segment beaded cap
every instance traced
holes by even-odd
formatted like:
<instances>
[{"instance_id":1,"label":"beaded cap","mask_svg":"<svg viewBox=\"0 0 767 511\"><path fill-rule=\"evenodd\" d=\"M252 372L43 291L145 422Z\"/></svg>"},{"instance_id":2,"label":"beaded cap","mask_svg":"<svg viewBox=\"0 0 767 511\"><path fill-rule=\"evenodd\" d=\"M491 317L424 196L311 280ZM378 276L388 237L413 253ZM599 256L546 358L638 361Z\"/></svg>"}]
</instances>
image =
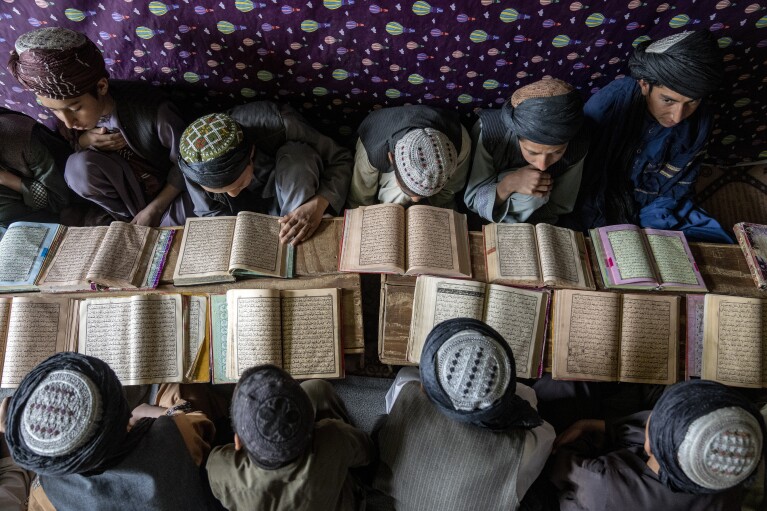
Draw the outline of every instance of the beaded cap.
<instances>
[{"instance_id":1,"label":"beaded cap","mask_svg":"<svg viewBox=\"0 0 767 511\"><path fill-rule=\"evenodd\" d=\"M179 149L181 157L189 163L203 163L217 158L239 146L244 139L241 127L228 115L221 113L214 113L199 118L187 127L182 135Z\"/></svg>"},{"instance_id":2,"label":"beaded cap","mask_svg":"<svg viewBox=\"0 0 767 511\"><path fill-rule=\"evenodd\" d=\"M445 134L431 128L418 128L410 131L396 143L394 156L396 167L397 177L406 188L421 197L428 197L436 194L443 188L456 169L457 165L457 155L455 147Z\"/></svg>"}]
</instances>

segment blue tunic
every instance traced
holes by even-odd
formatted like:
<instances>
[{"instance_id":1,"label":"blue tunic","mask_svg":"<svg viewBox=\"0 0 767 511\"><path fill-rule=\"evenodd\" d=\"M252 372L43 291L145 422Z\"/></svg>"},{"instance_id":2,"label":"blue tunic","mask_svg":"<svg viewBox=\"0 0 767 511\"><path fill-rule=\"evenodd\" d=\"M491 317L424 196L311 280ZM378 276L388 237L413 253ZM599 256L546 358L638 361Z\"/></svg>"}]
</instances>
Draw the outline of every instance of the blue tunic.
<instances>
[{"instance_id":1,"label":"blue tunic","mask_svg":"<svg viewBox=\"0 0 767 511\"><path fill-rule=\"evenodd\" d=\"M662 127L645 109L642 121L641 139L636 145L635 155L630 166L634 200L639 210L639 223L643 227L684 231L689 240L732 243L732 238L713 217L692 203L695 182L700 171L700 164L712 126L712 116L702 104L693 115L671 128ZM585 166L577 221L583 229L605 225L605 194L610 192L606 187L608 173L619 171L627 167L621 164L615 148L623 145L626 136L636 136L636 126L627 126L632 107L639 94L639 83L631 78L623 78L612 82L589 99L583 109L592 134L592 140Z\"/></svg>"}]
</instances>

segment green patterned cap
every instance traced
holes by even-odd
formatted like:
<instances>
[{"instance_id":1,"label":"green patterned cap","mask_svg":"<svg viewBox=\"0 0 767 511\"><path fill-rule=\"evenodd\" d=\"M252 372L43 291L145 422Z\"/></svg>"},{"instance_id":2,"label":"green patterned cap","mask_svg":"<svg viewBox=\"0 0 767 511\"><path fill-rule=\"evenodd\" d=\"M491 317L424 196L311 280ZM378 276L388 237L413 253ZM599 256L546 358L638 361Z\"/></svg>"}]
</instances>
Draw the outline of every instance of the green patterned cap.
<instances>
[{"instance_id":1,"label":"green patterned cap","mask_svg":"<svg viewBox=\"0 0 767 511\"><path fill-rule=\"evenodd\" d=\"M180 149L180 155L187 163L204 163L219 157L236 148L245 139L241 128L231 116L221 113L214 113L199 118L187 127L181 136Z\"/></svg>"}]
</instances>

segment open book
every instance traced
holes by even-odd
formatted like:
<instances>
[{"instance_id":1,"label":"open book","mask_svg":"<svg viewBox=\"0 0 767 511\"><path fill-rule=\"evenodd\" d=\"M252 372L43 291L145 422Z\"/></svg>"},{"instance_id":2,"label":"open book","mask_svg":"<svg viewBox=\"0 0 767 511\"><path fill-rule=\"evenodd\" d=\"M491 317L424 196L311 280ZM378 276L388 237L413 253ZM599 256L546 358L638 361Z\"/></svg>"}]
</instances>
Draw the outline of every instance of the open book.
<instances>
[{"instance_id":1,"label":"open book","mask_svg":"<svg viewBox=\"0 0 767 511\"><path fill-rule=\"evenodd\" d=\"M515 224L491 224L483 226L484 245L488 282L533 287L596 289L590 267L584 238L581 233L568 229L545 224L534 225L523 223Z\"/></svg>"},{"instance_id":2,"label":"open book","mask_svg":"<svg viewBox=\"0 0 767 511\"><path fill-rule=\"evenodd\" d=\"M767 300L761 299L708 294L705 298L704 307L702 361L701 378L715 380L725 385L758 388L767 387L767 348L765 344L767 337Z\"/></svg>"},{"instance_id":3,"label":"open book","mask_svg":"<svg viewBox=\"0 0 767 511\"><path fill-rule=\"evenodd\" d=\"M49 254L38 279L39 290L46 292L57 292L105 289L153 289L157 287L175 232L174 230L160 229L114 221L107 227L62 227L60 236Z\"/></svg>"},{"instance_id":4,"label":"open book","mask_svg":"<svg viewBox=\"0 0 767 511\"><path fill-rule=\"evenodd\" d=\"M447 209L415 204L407 209L397 204L388 203L351 209L345 211L344 229L339 260L339 270L348 272L395 273L410 275L433 274L451 277L471 277L468 234L466 216Z\"/></svg>"},{"instance_id":5,"label":"open book","mask_svg":"<svg viewBox=\"0 0 767 511\"><path fill-rule=\"evenodd\" d=\"M102 359L109 364L125 385L170 382L192 382L200 379L186 376L196 374L192 363L204 360L207 323L201 322L208 316L202 307L207 307L207 297L183 297L179 295L146 294L127 297L99 298L81 300L55 297L27 297L0 298L0 332L2 387L17 387L25 375L46 358L60 351L76 351ZM198 308L197 314L191 312L195 303Z\"/></svg>"},{"instance_id":6,"label":"open book","mask_svg":"<svg viewBox=\"0 0 767 511\"><path fill-rule=\"evenodd\" d=\"M235 216L215 217L187 218L184 230L181 248L173 277L174 285L179 286L223 282L234 282L236 277L268 276L286 278L293 278L294 266L294 249L292 245L280 243L279 237L280 227L277 217L244 211Z\"/></svg>"},{"instance_id":7,"label":"open book","mask_svg":"<svg viewBox=\"0 0 767 511\"><path fill-rule=\"evenodd\" d=\"M340 290L334 288L301 290L238 289L227 291L226 302L222 303L221 296L212 296L212 334L214 383L236 381L245 370L255 365L272 364L282 368L298 379L319 378L340 378L344 376L343 349L341 334Z\"/></svg>"},{"instance_id":8,"label":"open book","mask_svg":"<svg viewBox=\"0 0 767 511\"><path fill-rule=\"evenodd\" d=\"M413 310L407 354L408 362L419 363L425 339L434 326L446 320L461 317L481 320L496 330L508 343L514 355L518 377L529 378L540 376L549 294L544 291L534 291L472 281L422 276L417 279L413 304Z\"/></svg>"},{"instance_id":9,"label":"open book","mask_svg":"<svg viewBox=\"0 0 767 511\"><path fill-rule=\"evenodd\" d=\"M742 222L734 225L733 229L739 244L743 252L756 286L762 289L767 289L767 225L748 223Z\"/></svg>"},{"instance_id":10,"label":"open book","mask_svg":"<svg viewBox=\"0 0 767 511\"><path fill-rule=\"evenodd\" d=\"M697 378L701 377L703 357L704 315L704 311L705 295L699 294L689 294L685 296L686 304L686 342L685 379Z\"/></svg>"},{"instance_id":11,"label":"open book","mask_svg":"<svg viewBox=\"0 0 767 511\"><path fill-rule=\"evenodd\" d=\"M0 226L0 292L14 292L33 291L37 290L36 282L47 256L65 228L57 224L22 222L14 222L6 229Z\"/></svg>"},{"instance_id":12,"label":"open book","mask_svg":"<svg viewBox=\"0 0 767 511\"><path fill-rule=\"evenodd\" d=\"M553 353L552 376L556 379L567 379L666 384L677 382L679 311L679 296L629 294L568 290L555 291L553 303L552 326Z\"/></svg>"},{"instance_id":13,"label":"open book","mask_svg":"<svg viewBox=\"0 0 767 511\"><path fill-rule=\"evenodd\" d=\"M604 227L590 230L591 237L606 288L635 289L647 289L671 291L707 291L706 286L690 251L689 246L683 233L679 231L645 229L629 224Z\"/></svg>"}]
</instances>

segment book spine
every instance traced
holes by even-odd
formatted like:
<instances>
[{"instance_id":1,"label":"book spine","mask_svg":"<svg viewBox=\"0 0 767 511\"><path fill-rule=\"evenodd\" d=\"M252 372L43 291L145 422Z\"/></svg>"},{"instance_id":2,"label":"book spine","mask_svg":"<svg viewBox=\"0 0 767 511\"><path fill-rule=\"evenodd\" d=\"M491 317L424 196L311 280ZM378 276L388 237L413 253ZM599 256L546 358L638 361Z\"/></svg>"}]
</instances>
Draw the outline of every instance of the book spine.
<instances>
[{"instance_id":1,"label":"book spine","mask_svg":"<svg viewBox=\"0 0 767 511\"><path fill-rule=\"evenodd\" d=\"M750 271L753 279L757 287L763 289L767 288L767 277L761 271L760 267L755 259L755 255L747 233L743 224L736 224L733 229Z\"/></svg>"}]
</instances>

